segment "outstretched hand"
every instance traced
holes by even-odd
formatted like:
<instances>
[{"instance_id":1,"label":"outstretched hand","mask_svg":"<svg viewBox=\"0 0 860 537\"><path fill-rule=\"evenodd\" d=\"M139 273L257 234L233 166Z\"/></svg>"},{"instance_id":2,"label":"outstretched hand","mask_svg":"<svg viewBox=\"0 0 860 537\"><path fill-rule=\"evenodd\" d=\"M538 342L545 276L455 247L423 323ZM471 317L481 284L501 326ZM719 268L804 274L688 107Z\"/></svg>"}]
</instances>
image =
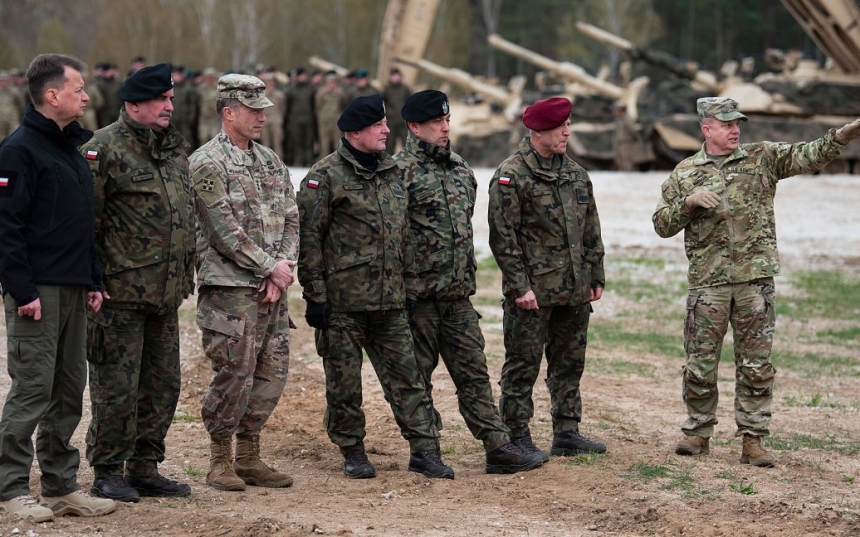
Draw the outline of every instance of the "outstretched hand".
<instances>
[{"instance_id":1,"label":"outstretched hand","mask_svg":"<svg viewBox=\"0 0 860 537\"><path fill-rule=\"evenodd\" d=\"M852 122L845 125L836 131L836 135L835 136L837 140L842 143L847 143L859 137L860 137L860 119L857 119Z\"/></svg>"}]
</instances>

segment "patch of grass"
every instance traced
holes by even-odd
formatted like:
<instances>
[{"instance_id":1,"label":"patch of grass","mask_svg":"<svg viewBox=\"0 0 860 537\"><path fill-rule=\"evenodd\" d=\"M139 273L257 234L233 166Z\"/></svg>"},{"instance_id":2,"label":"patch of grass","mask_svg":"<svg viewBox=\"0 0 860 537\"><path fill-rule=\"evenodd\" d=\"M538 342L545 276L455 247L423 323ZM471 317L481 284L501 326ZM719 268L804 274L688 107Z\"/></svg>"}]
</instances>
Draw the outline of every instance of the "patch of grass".
<instances>
[{"instance_id":1,"label":"patch of grass","mask_svg":"<svg viewBox=\"0 0 860 537\"><path fill-rule=\"evenodd\" d=\"M817 332L816 337L833 342L849 346L854 346L860 343L860 327L851 327L846 329L836 330L826 330Z\"/></svg>"},{"instance_id":2,"label":"patch of grass","mask_svg":"<svg viewBox=\"0 0 860 537\"><path fill-rule=\"evenodd\" d=\"M721 479L731 480L735 478L734 474L730 469L726 469L717 473L714 477Z\"/></svg>"},{"instance_id":3,"label":"patch of grass","mask_svg":"<svg viewBox=\"0 0 860 537\"><path fill-rule=\"evenodd\" d=\"M685 355L683 347L683 340L681 334L662 334L651 331L647 332L629 331L624 324L605 321L591 323L589 330L589 341L603 345L609 345L615 348L631 348L636 351L675 357L683 359Z\"/></svg>"},{"instance_id":4,"label":"patch of grass","mask_svg":"<svg viewBox=\"0 0 860 537\"><path fill-rule=\"evenodd\" d=\"M173 418L173 422L181 422L192 423L201 422L202 420L201 416L196 414L189 414L185 412L176 412Z\"/></svg>"},{"instance_id":5,"label":"patch of grass","mask_svg":"<svg viewBox=\"0 0 860 537\"><path fill-rule=\"evenodd\" d=\"M854 483L855 479L853 476L849 476L845 475L847 476L842 476L842 478L841 480L843 483L852 484Z\"/></svg>"},{"instance_id":6,"label":"patch of grass","mask_svg":"<svg viewBox=\"0 0 860 537\"><path fill-rule=\"evenodd\" d=\"M821 438L804 434L796 434L798 435L780 436L769 436L766 441L766 446L778 451L795 451L805 449L816 449L834 452L842 454L854 454L860 451L860 443L848 441L841 441L835 438L829 436Z\"/></svg>"},{"instance_id":7,"label":"patch of grass","mask_svg":"<svg viewBox=\"0 0 860 537\"><path fill-rule=\"evenodd\" d=\"M659 465L653 465L643 461L639 461L627 468L627 475L638 479L645 482L654 480L652 479L669 477L672 473L671 469L665 466Z\"/></svg>"},{"instance_id":8,"label":"patch of grass","mask_svg":"<svg viewBox=\"0 0 860 537\"><path fill-rule=\"evenodd\" d=\"M636 376L652 378L656 377L656 368L652 365L629 361L612 359L608 360L599 359L590 361L589 366L593 372L614 376Z\"/></svg>"},{"instance_id":9,"label":"patch of grass","mask_svg":"<svg viewBox=\"0 0 860 537\"><path fill-rule=\"evenodd\" d=\"M798 353L783 351L772 352L771 359L777 369L784 368L801 374L807 378L823 376L848 377L855 377L860 376L860 363L857 359L840 356L819 354L810 352Z\"/></svg>"},{"instance_id":10,"label":"patch of grass","mask_svg":"<svg viewBox=\"0 0 860 537\"><path fill-rule=\"evenodd\" d=\"M794 396L788 396L785 400L787 406L794 407L825 408L844 409L847 405L823 400L824 396L820 393L815 393L809 400L801 399Z\"/></svg>"},{"instance_id":11,"label":"patch of grass","mask_svg":"<svg viewBox=\"0 0 860 537\"><path fill-rule=\"evenodd\" d=\"M788 279L793 288L798 291L798 295L794 296L778 295L776 303L777 314L801 318L820 317L831 319L857 318L860 313L860 277L856 274L832 270L821 270L819 271L799 271L788 274Z\"/></svg>"},{"instance_id":12,"label":"patch of grass","mask_svg":"<svg viewBox=\"0 0 860 537\"><path fill-rule=\"evenodd\" d=\"M746 483L748 484L740 483L732 483L730 486L731 489L745 495L749 495L758 494L754 487L752 483Z\"/></svg>"},{"instance_id":13,"label":"patch of grass","mask_svg":"<svg viewBox=\"0 0 860 537\"><path fill-rule=\"evenodd\" d=\"M200 478L205 476L206 472L202 470L199 470L193 467L189 467L185 469L185 474L190 477L195 478Z\"/></svg>"},{"instance_id":14,"label":"patch of grass","mask_svg":"<svg viewBox=\"0 0 860 537\"><path fill-rule=\"evenodd\" d=\"M589 453L585 454L579 454L574 456L566 457L566 465L586 465L595 463L603 458L604 456L599 454L593 453Z\"/></svg>"}]
</instances>

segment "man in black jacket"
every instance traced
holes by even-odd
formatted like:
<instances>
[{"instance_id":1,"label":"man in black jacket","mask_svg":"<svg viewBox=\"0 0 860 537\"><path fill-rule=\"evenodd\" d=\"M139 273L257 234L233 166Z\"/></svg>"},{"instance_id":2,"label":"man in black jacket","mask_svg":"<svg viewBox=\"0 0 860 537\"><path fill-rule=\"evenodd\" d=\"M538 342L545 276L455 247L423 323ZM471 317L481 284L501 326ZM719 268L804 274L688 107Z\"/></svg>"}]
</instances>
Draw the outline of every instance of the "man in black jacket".
<instances>
[{"instance_id":1,"label":"man in black jacket","mask_svg":"<svg viewBox=\"0 0 860 537\"><path fill-rule=\"evenodd\" d=\"M94 251L93 182L86 161L75 148L93 135L74 121L82 117L88 101L81 72L84 65L74 57L46 53L35 58L26 73L33 104L24 114L21 126L0 144L0 275L6 320L8 369L12 382L0 420L0 506L8 515L40 523L61 515L98 516L114 511L114 501L92 497L81 492L76 477L80 457L78 450L69 443L82 415L82 396L86 381L86 306L97 312L101 305L101 278ZM36 451L42 473L40 502L30 496L29 475L34 453L31 438L38 424Z\"/></svg>"}]
</instances>

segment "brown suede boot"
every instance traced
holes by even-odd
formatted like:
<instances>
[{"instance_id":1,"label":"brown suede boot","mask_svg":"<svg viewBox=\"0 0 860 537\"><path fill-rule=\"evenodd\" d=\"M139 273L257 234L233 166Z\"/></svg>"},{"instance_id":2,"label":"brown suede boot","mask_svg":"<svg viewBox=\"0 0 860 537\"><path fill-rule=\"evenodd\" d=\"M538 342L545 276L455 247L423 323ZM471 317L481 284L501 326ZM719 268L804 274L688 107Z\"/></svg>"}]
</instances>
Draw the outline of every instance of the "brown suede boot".
<instances>
[{"instance_id":1,"label":"brown suede boot","mask_svg":"<svg viewBox=\"0 0 860 537\"><path fill-rule=\"evenodd\" d=\"M232 491L241 491L245 490L245 482L235 474L232 464L232 437L218 438L210 437L210 470L206 478L206 484L219 490Z\"/></svg>"},{"instance_id":2,"label":"brown suede boot","mask_svg":"<svg viewBox=\"0 0 860 537\"><path fill-rule=\"evenodd\" d=\"M709 454L709 438L707 438L696 436L685 436L682 440L677 443L675 449L675 454L688 456L697 455L705 455Z\"/></svg>"},{"instance_id":3,"label":"brown suede boot","mask_svg":"<svg viewBox=\"0 0 860 537\"><path fill-rule=\"evenodd\" d=\"M268 466L259 458L260 450L259 435L237 435L236 456L234 467L237 476L243 480L245 484L254 486L274 488L290 487L294 480L289 476L279 472Z\"/></svg>"},{"instance_id":4,"label":"brown suede boot","mask_svg":"<svg viewBox=\"0 0 860 537\"><path fill-rule=\"evenodd\" d=\"M743 443L742 454L740 460L741 464L750 464L757 467L773 467L775 464L775 458L767 451L763 448L761 438L762 437L745 434L743 437Z\"/></svg>"}]
</instances>

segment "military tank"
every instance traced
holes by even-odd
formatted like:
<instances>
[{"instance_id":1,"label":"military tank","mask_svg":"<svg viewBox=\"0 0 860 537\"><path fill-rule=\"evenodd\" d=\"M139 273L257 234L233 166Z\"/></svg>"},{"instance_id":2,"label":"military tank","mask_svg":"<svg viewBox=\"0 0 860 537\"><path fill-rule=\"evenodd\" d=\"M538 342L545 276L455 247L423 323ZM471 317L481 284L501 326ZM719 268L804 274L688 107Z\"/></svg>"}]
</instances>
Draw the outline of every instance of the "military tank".
<instances>
[{"instance_id":1,"label":"military tank","mask_svg":"<svg viewBox=\"0 0 860 537\"><path fill-rule=\"evenodd\" d=\"M723 76L692 69L682 61L667 54L638 47L617 35L582 22L577 23L577 28L586 35L627 52L631 60L644 62L671 75L661 82L653 84L640 93L636 106L644 134L652 141L655 158L650 166L658 169L672 166L701 147L701 136L694 102L698 97L718 95L736 99L750 121L743 124L743 139L794 142L816 139L830 128L839 127L860 116L860 33L857 29L860 13L854 0L782 0L784 4L829 58L825 67L813 60L799 58L783 62L781 71L763 73L748 79L731 67L722 69ZM860 173L860 149L852 144L825 169L824 173Z\"/></svg>"}]
</instances>

